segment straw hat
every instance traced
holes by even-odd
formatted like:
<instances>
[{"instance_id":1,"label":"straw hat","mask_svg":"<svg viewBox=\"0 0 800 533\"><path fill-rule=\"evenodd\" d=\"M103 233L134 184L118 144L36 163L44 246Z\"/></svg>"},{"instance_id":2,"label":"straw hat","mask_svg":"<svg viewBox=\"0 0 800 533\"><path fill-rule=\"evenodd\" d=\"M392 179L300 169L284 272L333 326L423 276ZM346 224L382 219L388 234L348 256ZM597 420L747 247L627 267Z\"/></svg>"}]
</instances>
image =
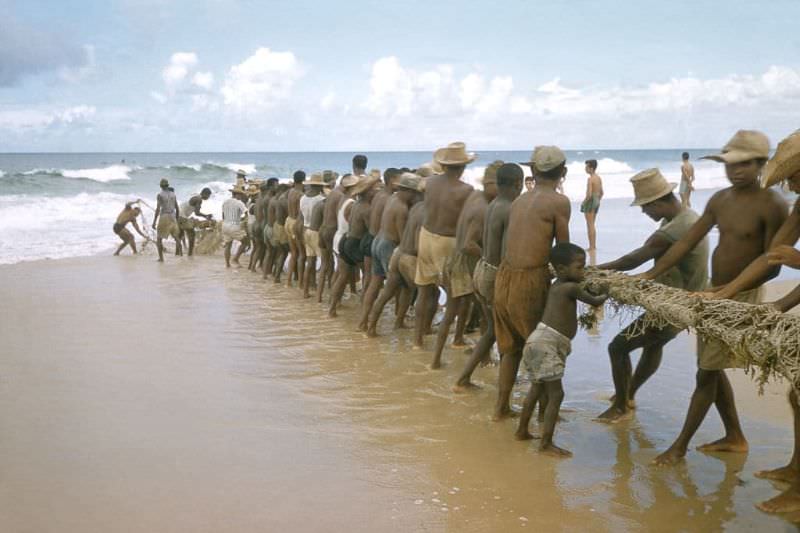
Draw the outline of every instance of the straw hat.
<instances>
[{"instance_id":1,"label":"straw hat","mask_svg":"<svg viewBox=\"0 0 800 533\"><path fill-rule=\"evenodd\" d=\"M530 161L518 164L528 166L539 172L547 172L556 168L566 162L566 157L562 150L556 146L536 146L531 154Z\"/></svg>"},{"instance_id":2,"label":"straw hat","mask_svg":"<svg viewBox=\"0 0 800 533\"><path fill-rule=\"evenodd\" d=\"M260 191L260 187L256 184L251 182L248 186L247 190L246 192L248 196L254 196L258 195Z\"/></svg>"},{"instance_id":3,"label":"straw hat","mask_svg":"<svg viewBox=\"0 0 800 533\"><path fill-rule=\"evenodd\" d=\"M722 149L721 153L705 156L701 158L729 164L739 163L756 159L769 159L770 144L767 136L760 132L752 130L739 130L728 142Z\"/></svg>"},{"instance_id":4,"label":"straw hat","mask_svg":"<svg viewBox=\"0 0 800 533\"><path fill-rule=\"evenodd\" d=\"M340 182L343 188L350 188L357 184L359 180L360 179L356 176L355 176L351 174L346 176Z\"/></svg>"},{"instance_id":5,"label":"straw hat","mask_svg":"<svg viewBox=\"0 0 800 533\"><path fill-rule=\"evenodd\" d=\"M380 169L374 168L370 170L369 175L370 178L374 178L380 180L382 176Z\"/></svg>"},{"instance_id":6,"label":"straw hat","mask_svg":"<svg viewBox=\"0 0 800 533\"><path fill-rule=\"evenodd\" d=\"M352 187L351 191L349 191L352 195L356 195L361 194L372 188L380 182L380 178L363 176L359 179L357 184Z\"/></svg>"},{"instance_id":7,"label":"straw hat","mask_svg":"<svg viewBox=\"0 0 800 533\"><path fill-rule=\"evenodd\" d=\"M473 153L467 153L464 142L454 142L445 147L437 149L433 158L435 162L442 166L459 166L466 165L474 161L477 156Z\"/></svg>"},{"instance_id":8,"label":"straw hat","mask_svg":"<svg viewBox=\"0 0 800 533\"><path fill-rule=\"evenodd\" d=\"M420 183L422 180L420 177L412 173L406 172L401 174L397 182L396 186L399 188L403 188L414 191L420 191Z\"/></svg>"},{"instance_id":9,"label":"straw hat","mask_svg":"<svg viewBox=\"0 0 800 533\"><path fill-rule=\"evenodd\" d=\"M779 143L774 155L767 163L762 175L763 188L767 188L786 179L791 177L800 171L800 130L797 130Z\"/></svg>"},{"instance_id":10,"label":"straw hat","mask_svg":"<svg viewBox=\"0 0 800 533\"><path fill-rule=\"evenodd\" d=\"M246 172L242 169L240 169L236 171L236 176L242 176L242 177L246 176Z\"/></svg>"},{"instance_id":11,"label":"straw hat","mask_svg":"<svg viewBox=\"0 0 800 533\"><path fill-rule=\"evenodd\" d=\"M668 183L658 168L651 168L638 173L630 179L634 189L635 200L630 204L633 206L642 206L658 199L672 192L678 184L672 183Z\"/></svg>"},{"instance_id":12,"label":"straw hat","mask_svg":"<svg viewBox=\"0 0 800 533\"><path fill-rule=\"evenodd\" d=\"M423 178L420 179L419 184L418 191L424 193L426 189L427 180L428 179L423 177Z\"/></svg>"},{"instance_id":13,"label":"straw hat","mask_svg":"<svg viewBox=\"0 0 800 533\"><path fill-rule=\"evenodd\" d=\"M324 186L328 184L324 181L322 172L314 172L309 180L305 181L305 185L313 185Z\"/></svg>"},{"instance_id":14,"label":"straw hat","mask_svg":"<svg viewBox=\"0 0 800 533\"><path fill-rule=\"evenodd\" d=\"M245 189L244 185L237 183L237 184L233 186L233 188L229 190L231 192L235 194L244 194L245 196L249 192Z\"/></svg>"}]
</instances>

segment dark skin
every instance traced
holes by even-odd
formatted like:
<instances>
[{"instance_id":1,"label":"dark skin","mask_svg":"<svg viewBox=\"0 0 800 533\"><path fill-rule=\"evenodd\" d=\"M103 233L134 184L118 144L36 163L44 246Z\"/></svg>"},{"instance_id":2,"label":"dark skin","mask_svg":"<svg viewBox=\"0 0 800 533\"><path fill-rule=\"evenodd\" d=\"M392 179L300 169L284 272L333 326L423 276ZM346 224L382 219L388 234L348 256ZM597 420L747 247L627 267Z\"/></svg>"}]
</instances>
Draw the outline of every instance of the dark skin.
<instances>
[{"instance_id":1,"label":"dark skin","mask_svg":"<svg viewBox=\"0 0 800 533\"><path fill-rule=\"evenodd\" d=\"M293 278L299 283L303 280L303 275L305 260L305 253L301 238L302 232L302 224L299 225L300 230L298 233L298 224L296 221L294 229L294 233L298 239L289 239L290 256L289 257L289 267L287 279L287 287L291 286ZM304 193L304 187L303 183L294 183L293 188L288 192L287 199L288 217L299 221L300 215L299 205L300 199Z\"/></svg>"},{"instance_id":2,"label":"dark skin","mask_svg":"<svg viewBox=\"0 0 800 533\"><path fill-rule=\"evenodd\" d=\"M159 257L158 261L163 263L163 240L161 236L158 236L156 245ZM160 215L162 207L159 200L156 208L153 221L152 228L157 230L157 222ZM176 248L175 255L178 256L182 255L180 240L176 240ZM177 203L177 199L175 199L174 212L179 214L179 207ZM168 190L172 189L168 187L162 187L162 190Z\"/></svg>"},{"instance_id":3,"label":"dark skin","mask_svg":"<svg viewBox=\"0 0 800 533\"><path fill-rule=\"evenodd\" d=\"M209 220L214 217L210 214L205 214L200 211L203 201L210 199L210 193L202 193L199 195L194 196L189 200L189 204L193 209L192 213L197 216ZM194 229L182 230L186 234L188 241L188 256L192 257L196 239L196 233Z\"/></svg>"},{"instance_id":4,"label":"dark skin","mask_svg":"<svg viewBox=\"0 0 800 533\"><path fill-rule=\"evenodd\" d=\"M456 235L456 250L466 255L474 256L477 260L482 254L482 239L484 222L489 203L497 196L497 189L496 182L486 180L484 184L484 191L474 191L465 204L458 221ZM441 357L450 327L458 315L458 321L453 346L465 346L463 337L465 321L474 295L470 294L454 297L448 293L444 319L439 328L431 369L441 368Z\"/></svg>"},{"instance_id":5,"label":"dark skin","mask_svg":"<svg viewBox=\"0 0 800 533\"><path fill-rule=\"evenodd\" d=\"M338 227L337 214L342 201L348 197L346 189L340 184L329 193L325 203L322 225L320 229L320 250L322 255L321 274L320 278L330 284L334 273L335 262L334 260L333 239ZM319 283L317 287L317 301L321 304L325 286L325 283Z\"/></svg>"},{"instance_id":6,"label":"dark skin","mask_svg":"<svg viewBox=\"0 0 800 533\"><path fill-rule=\"evenodd\" d=\"M547 301L542 318L542 322L570 339L574 338L577 331L577 300L593 306L602 305L608 297L607 295L593 295L582 288L580 283L584 280L585 255L577 254L568 265L556 265L557 280L549 289ZM528 440L533 438L528 428L535 404L546 397L547 399L539 451L556 457L570 457L572 453L554 444L553 440L554 430L559 417L559 410L564 394L561 379L551 381L533 382L524 403L515 439Z\"/></svg>"},{"instance_id":7,"label":"dark skin","mask_svg":"<svg viewBox=\"0 0 800 533\"><path fill-rule=\"evenodd\" d=\"M553 242L569 242L569 221L571 210L569 199L555 190L560 180L566 173L566 167L561 166L560 175L550 178L536 175L534 189L521 195L512 205L507 229L503 236L503 263L514 269L535 269L546 265L549 259L549 252ZM514 347L510 354L503 353L501 358L498 381L498 396L494 412L493 419L499 420L513 415L509 402L521 359L523 344ZM530 324L531 332L537 324Z\"/></svg>"},{"instance_id":8,"label":"dark skin","mask_svg":"<svg viewBox=\"0 0 800 533\"><path fill-rule=\"evenodd\" d=\"M512 203L519 195L522 189L522 181L518 180L514 185L498 186L498 195L488 206L486 211L482 237L482 256L485 261L497 267L502 259L503 242ZM477 297L487 321L487 327L475 347L471 356L453 389L456 392L461 392L478 387L471 382L472 374L479 364L484 364L488 363L490 351L496 340L494 329L494 321L492 312L487 302L483 298Z\"/></svg>"},{"instance_id":9,"label":"dark skin","mask_svg":"<svg viewBox=\"0 0 800 533\"><path fill-rule=\"evenodd\" d=\"M304 270L304 274L302 279L303 293L303 298L310 298L310 290L312 283L316 278L317 273L316 268L317 256L306 257L306 262ZM311 197L322 195L322 186L318 185L311 185L309 190L306 194ZM305 225L305 221L300 221L303 226ZM309 220L309 225L312 223ZM300 216L302 219L302 212Z\"/></svg>"},{"instance_id":10,"label":"dark skin","mask_svg":"<svg viewBox=\"0 0 800 533\"><path fill-rule=\"evenodd\" d=\"M417 191L402 188L387 198L382 209L382 213L379 232L375 237L381 237L397 244L399 241L406 223L410 206L417 195ZM360 320L358 330L367 331L369 314L378 295L383 286L384 277L372 274L362 303ZM375 214L376 206L374 204L370 217L370 222ZM377 201L381 193L379 192L373 201Z\"/></svg>"},{"instance_id":11,"label":"dark skin","mask_svg":"<svg viewBox=\"0 0 800 533\"><path fill-rule=\"evenodd\" d=\"M719 229L719 243L712 255L712 285L719 286L731 282L751 263L767 251L774 236L787 217L786 202L774 191L761 189L758 180L764 161L752 160L734 164L725 164L726 174L732 186L714 194L707 204L703 214L683 239L675 243L642 278L654 279L676 264L687 253L715 226ZM713 403L716 407L725 427L725 437L697 448L702 451L745 453L749 446L743 434L735 407L732 388L724 371L698 369L695 388L684 425L676 441L655 460L656 464L663 465L675 464L685 456L689 444ZM759 284L775 277L780 269L772 267Z\"/></svg>"},{"instance_id":12,"label":"dark skin","mask_svg":"<svg viewBox=\"0 0 800 533\"><path fill-rule=\"evenodd\" d=\"M454 237L456 233L458 218L466 202L473 190L472 186L459 180L465 169L465 165L451 166L443 166L444 174L427 178L425 194L425 217L423 225L426 230L434 234L445 236ZM418 348L423 348L423 335L430 330L436 308L437 288L435 284L418 286L419 294L416 305L415 337L414 346Z\"/></svg>"},{"instance_id":13,"label":"dark skin","mask_svg":"<svg viewBox=\"0 0 800 533\"><path fill-rule=\"evenodd\" d=\"M276 197L278 199L270 203L275 205L275 222L283 227L288 215L288 190ZM277 253L274 268L274 280L276 284L280 284L280 277L283 271L283 267L290 250L289 244L281 244Z\"/></svg>"},{"instance_id":14,"label":"dark skin","mask_svg":"<svg viewBox=\"0 0 800 533\"><path fill-rule=\"evenodd\" d=\"M124 228L130 222L138 234L147 240L147 237L139 227L136 219L142 211L139 207L133 207L134 201L126 204L124 209L117 217L116 224L123 224L123 230L119 232L119 237L124 241L117 249L114 254L117 257L126 245L131 247L133 254L137 254L135 240L131 233Z\"/></svg>"},{"instance_id":15,"label":"dark skin","mask_svg":"<svg viewBox=\"0 0 800 533\"><path fill-rule=\"evenodd\" d=\"M371 208L371 202L375 194L375 186L360 194L356 202L350 206L349 213L344 213L347 219L349 215L349 229L348 236L352 238L360 239L368 232L368 225ZM339 273L332 289L331 302L329 312L329 317L334 318L337 316L337 308L341 301L346 286L354 271L345 261L340 261L339 266Z\"/></svg>"},{"instance_id":16,"label":"dark skin","mask_svg":"<svg viewBox=\"0 0 800 533\"><path fill-rule=\"evenodd\" d=\"M622 334L616 336L608 347L611 362L615 393L612 405L604 412L596 420L604 422L615 422L628 414L632 407L635 394L648 378L653 375L658 368L662 358L663 348L666 343L651 331L647 331L643 334L628 339ZM639 248L613 261L598 266L597 268L621 271L630 271L651 260L657 260L668 250L672 243L660 233L656 232ZM641 206L642 212L656 222L663 220L671 221L682 212L681 202L672 196L666 201L657 200ZM632 373L630 353L639 348L643 350L635 373Z\"/></svg>"},{"instance_id":17,"label":"dark skin","mask_svg":"<svg viewBox=\"0 0 800 533\"><path fill-rule=\"evenodd\" d=\"M266 208L269 201L268 191L265 189L260 191L258 197L255 202L253 208L254 214L256 218L256 226L263 230L266 220ZM258 265L262 264L265 256L266 250L263 238L261 239L256 239L253 245L253 250L251 254L249 265L249 270L255 272Z\"/></svg>"},{"instance_id":18,"label":"dark skin","mask_svg":"<svg viewBox=\"0 0 800 533\"><path fill-rule=\"evenodd\" d=\"M398 269L392 269L388 274L386 282L370 312L368 324L367 335L371 337L377 337L376 325L385 306L393 297L397 296L398 302L395 325L395 329L405 328L404 318L409 307L414 287L413 273L409 273L411 279L406 279ZM424 206L421 193L417 193L414 198L414 204L409 211L398 247L401 253L416 256L419 231L424 219Z\"/></svg>"},{"instance_id":19,"label":"dark skin","mask_svg":"<svg viewBox=\"0 0 800 533\"><path fill-rule=\"evenodd\" d=\"M267 200L264 205L265 227L273 228L275 221L275 215L277 203L276 198L278 192L278 188L273 188L268 191ZM263 279L267 279L267 277L273 274L273 267L279 250L270 243L265 244L267 250L266 259L263 268Z\"/></svg>"}]
</instances>

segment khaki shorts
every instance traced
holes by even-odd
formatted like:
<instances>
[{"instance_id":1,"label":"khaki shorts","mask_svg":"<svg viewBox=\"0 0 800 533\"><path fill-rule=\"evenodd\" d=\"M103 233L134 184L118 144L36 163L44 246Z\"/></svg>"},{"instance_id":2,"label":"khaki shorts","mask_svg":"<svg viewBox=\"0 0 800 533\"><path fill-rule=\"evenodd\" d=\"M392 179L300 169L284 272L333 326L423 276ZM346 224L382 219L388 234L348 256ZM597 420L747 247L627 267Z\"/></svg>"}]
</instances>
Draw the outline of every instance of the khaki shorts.
<instances>
[{"instance_id":1,"label":"khaki shorts","mask_svg":"<svg viewBox=\"0 0 800 533\"><path fill-rule=\"evenodd\" d=\"M273 226L273 232L272 237L274 246L284 245L288 244L288 237L285 229L285 225L275 222Z\"/></svg>"},{"instance_id":2,"label":"khaki shorts","mask_svg":"<svg viewBox=\"0 0 800 533\"><path fill-rule=\"evenodd\" d=\"M455 237L448 237L432 233L421 227L418 241L417 262L417 266L415 276L415 283L420 286L424 286L436 284L442 284L442 276L447 261L455 249Z\"/></svg>"},{"instance_id":3,"label":"khaki shorts","mask_svg":"<svg viewBox=\"0 0 800 533\"><path fill-rule=\"evenodd\" d=\"M286 233L288 240L287 242L293 242L297 240L297 236L295 233L296 218L287 217L285 221L285 225L284 225Z\"/></svg>"},{"instance_id":4,"label":"khaki shorts","mask_svg":"<svg viewBox=\"0 0 800 533\"><path fill-rule=\"evenodd\" d=\"M304 241L306 256L309 257L316 257L321 255L319 244L319 232L312 230L308 228L304 228Z\"/></svg>"},{"instance_id":5,"label":"khaki shorts","mask_svg":"<svg viewBox=\"0 0 800 533\"><path fill-rule=\"evenodd\" d=\"M243 241L247 236L246 230L242 228L240 224L231 224L223 223L222 227L222 231L223 241L226 244L230 242L237 241Z\"/></svg>"},{"instance_id":6,"label":"khaki shorts","mask_svg":"<svg viewBox=\"0 0 800 533\"><path fill-rule=\"evenodd\" d=\"M474 290L477 295L484 299L487 305L491 307L494 300L495 280L498 268L480 258L477 264L473 276Z\"/></svg>"},{"instance_id":7,"label":"khaki shorts","mask_svg":"<svg viewBox=\"0 0 800 533\"><path fill-rule=\"evenodd\" d=\"M179 226L176 218L170 215L160 215L157 227L157 238L163 239L172 236L176 241L179 237Z\"/></svg>"},{"instance_id":8,"label":"khaki shorts","mask_svg":"<svg viewBox=\"0 0 800 533\"><path fill-rule=\"evenodd\" d=\"M523 361L531 380L535 382L552 381L563 379L566 360L571 351L571 340L561 333L547 325L540 322L527 340L523 350Z\"/></svg>"},{"instance_id":9,"label":"khaki shorts","mask_svg":"<svg viewBox=\"0 0 800 533\"><path fill-rule=\"evenodd\" d=\"M744 368L745 362L738 359L726 344L719 340L715 339L708 339L704 340L699 335L697 338L697 364L699 369L712 371L733 368ZM763 293L762 286L754 289L740 293L731 300L751 304L760 304L762 301Z\"/></svg>"},{"instance_id":10,"label":"khaki shorts","mask_svg":"<svg viewBox=\"0 0 800 533\"><path fill-rule=\"evenodd\" d=\"M475 270L478 259L478 257L469 255L456 251L450 257L446 266L447 285L451 296L456 298L474 293L473 274Z\"/></svg>"},{"instance_id":11,"label":"khaki shorts","mask_svg":"<svg viewBox=\"0 0 800 533\"><path fill-rule=\"evenodd\" d=\"M395 273L399 274L405 286L412 289L415 287L415 279L417 259L416 256L404 253L397 247L392 254L389 265L389 273Z\"/></svg>"}]
</instances>

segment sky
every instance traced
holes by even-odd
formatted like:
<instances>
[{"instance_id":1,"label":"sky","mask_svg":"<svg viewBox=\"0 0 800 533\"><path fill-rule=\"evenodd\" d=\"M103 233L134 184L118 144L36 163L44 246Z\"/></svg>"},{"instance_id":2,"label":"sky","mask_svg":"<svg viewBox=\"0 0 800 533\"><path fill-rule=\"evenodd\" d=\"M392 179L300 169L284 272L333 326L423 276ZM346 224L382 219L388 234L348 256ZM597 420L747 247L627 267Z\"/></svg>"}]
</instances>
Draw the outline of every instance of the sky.
<instances>
[{"instance_id":1,"label":"sky","mask_svg":"<svg viewBox=\"0 0 800 533\"><path fill-rule=\"evenodd\" d=\"M458 139L477 149L528 149L539 144L556 144L565 148L705 148L721 146L737 129L760 129L771 137L773 145L800 126L800 3L796 0L747 1L505 0L490 2L418 0L386 1L113 0L75 1L0 0L0 152L429 150Z\"/></svg>"}]
</instances>

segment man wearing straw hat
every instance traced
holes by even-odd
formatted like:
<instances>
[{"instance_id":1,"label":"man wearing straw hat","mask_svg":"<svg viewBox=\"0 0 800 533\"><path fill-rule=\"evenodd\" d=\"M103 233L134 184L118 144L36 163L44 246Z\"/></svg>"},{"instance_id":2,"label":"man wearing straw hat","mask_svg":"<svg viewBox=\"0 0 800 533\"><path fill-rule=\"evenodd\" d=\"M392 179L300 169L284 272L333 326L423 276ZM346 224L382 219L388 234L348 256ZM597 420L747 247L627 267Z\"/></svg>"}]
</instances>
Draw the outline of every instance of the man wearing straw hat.
<instances>
[{"instance_id":1,"label":"man wearing straw hat","mask_svg":"<svg viewBox=\"0 0 800 533\"><path fill-rule=\"evenodd\" d=\"M630 413L636 393L646 380L653 375L660 365L664 346L678 335L679 329L668 325L663 327L645 326L646 320L643 314L612 340L608 347L615 390L615 395L609 408L596 419L603 422L615 422ZM676 185L668 183L657 167L640 172L631 178L635 196L632 206L639 206L643 213L657 222L661 221L661 227L649 237L641 247L613 261L598 266L598 268L622 271L630 271L651 260L657 260L676 242L683 238L699 217L693 210L684 207L673 192ZM665 285L694 292L703 290L707 284L708 239L704 238L676 265L655 280ZM643 349L635 372L631 375L631 351Z\"/></svg>"},{"instance_id":2,"label":"man wearing straw hat","mask_svg":"<svg viewBox=\"0 0 800 533\"><path fill-rule=\"evenodd\" d=\"M751 287L765 277L777 265L784 265L800 269L800 252L794 246L800 236L800 198L798 198L789 216L775 235L770 246L770 250L756 259L736 278L720 290L713 294L711 298L730 298ZM791 460L786 466L775 469L755 472L756 477L790 483L790 488L778 496L757 505L759 509L771 513L800 511L800 429L800 407L796 390L791 386L789 393L789 400L794 416L794 450ZM800 194L800 129L782 141L778 146L774 155L768 162L762 175L763 188L768 188L779 183L785 182L793 193ZM772 304L784 313L800 303L800 284L794 290Z\"/></svg>"},{"instance_id":3,"label":"man wearing straw hat","mask_svg":"<svg viewBox=\"0 0 800 533\"><path fill-rule=\"evenodd\" d=\"M222 233L224 245L224 254L226 267L230 268L231 264L231 251L233 242L236 241L240 242L237 252L233 260L234 263L239 264L239 259L244 251L244 242L247 237L246 230L242 228L242 221L247 215L247 208L244 202L247 196L247 190L242 186L237 184L230 190L231 194L231 198L227 199L222 206Z\"/></svg>"},{"instance_id":4,"label":"man wearing straw hat","mask_svg":"<svg viewBox=\"0 0 800 533\"><path fill-rule=\"evenodd\" d=\"M350 191L359 181L358 177L351 174L346 174L335 188L327 195L324 208L322 225L319 230L320 238L320 250L322 258L321 271L321 281L317 287L317 301L321 303L325 285L324 281L332 278L335 268L334 254L338 254L334 241L338 231L338 220L339 210L343 200L350 198Z\"/></svg>"},{"instance_id":5,"label":"man wearing straw hat","mask_svg":"<svg viewBox=\"0 0 800 533\"><path fill-rule=\"evenodd\" d=\"M322 188L326 185L321 172L314 172L311 177L306 183L308 189L305 194L301 198L299 204L300 215L302 219L303 229L303 240L305 249L306 263L304 270L304 275L302 280L303 294L304 299L310 297L309 290L312 280L316 280L316 268L317 258L320 254L319 243L319 231L311 229L312 216L315 206L325 199Z\"/></svg>"},{"instance_id":6,"label":"man wearing straw hat","mask_svg":"<svg viewBox=\"0 0 800 533\"><path fill-rule=\"evenodd\" d=\"M472 186L461 181L466 166L476 159L475 154L467 152L464 142L455 142L436 151L433 160L443 168L443 174L427 178L425 197L425 216L419 237L418 246L417 267L415 282L420 290L416 306L415 335L414 345L418 348L423 347L423 335L429 331L437 305L437 286L442 284L442 274L447 260L455 249L455 237L458 218L465 203L473 190Z\"/></svg>"},{"instance_id":7,"label":"man wearing straw hat","mask_svg":"<svg viewBox=\"0 0 800 533\"><path fill-rule=\"evenodd\" d=\"M708 202L702 215L682 239L672 245L648 272L641 276L645 279L656 279L673 267L703 239L715 225L719 230L719 242L712 256L711 283L715 288L730 283L752 262L767 251L773 238L787 216L787 203L774 191L761 188L758 179L769 156L769 139L758 131L739 130L719 153L705 158L724 163L726 174L731 186L715 193ZM725 437L697 448L701 451L745 453L749 449L736 412L732 388L724 370L744 365L722 341L698 339L698 368L695 388L681 433L673 444L654 461L659 465L674 464L685 456L689 444L713 403L716 407L725 428ZM760 285L778 274L779 267L775 267L751 289L736 296L737 302L760 303Z\"/></svg>"}]
</instances>

